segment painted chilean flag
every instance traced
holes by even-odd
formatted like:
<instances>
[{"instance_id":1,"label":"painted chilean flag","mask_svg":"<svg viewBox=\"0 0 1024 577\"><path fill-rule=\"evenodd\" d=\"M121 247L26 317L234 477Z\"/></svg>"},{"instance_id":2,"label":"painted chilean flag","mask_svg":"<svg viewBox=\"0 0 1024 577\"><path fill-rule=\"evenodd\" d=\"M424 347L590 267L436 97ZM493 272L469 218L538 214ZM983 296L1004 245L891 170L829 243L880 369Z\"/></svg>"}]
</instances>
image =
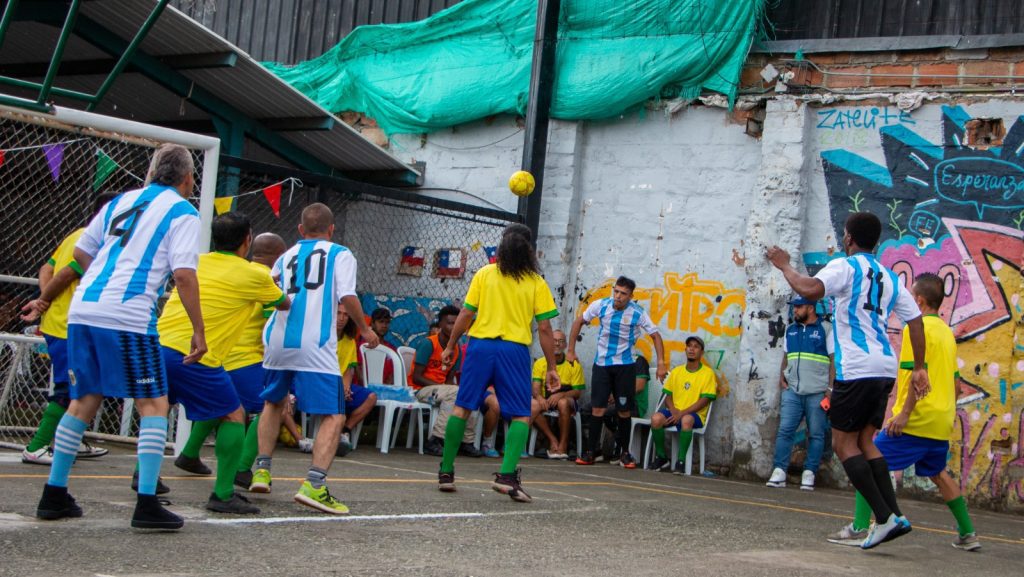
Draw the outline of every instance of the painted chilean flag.
<instances>
[{"instance_id":1,"label":"painted chilean flag","mask_svg":"<svg viewBox=\"0 0 1024 577\"><path fill-rule=\"evenodd\" d=\"M435 277L440 278L462 278L465 266L464 261L464 252L460 249L441 249L436 252L435 261L436 264Z\"/></svg>"},{"instance_id":2,"label":"painted chilean flag","mask_svg":"<svg viewBox=\"0 0 1024 577\"><path fill-rule=\"evenodd\" d=\"M424 256L423 251L421 248L413 246L407 246L403 248L401 259L401 264L409 266L417 266L422 267L424 264Z\"/></svg>"},{"instance_id":3,"label":"painted chilean flag","mask_svg":"<svg viewBox=\"0 0 1024 577\"><path fill-rule=\"evenodd\" d=\"M488 246L483 248L488 259L488 263L491 264L496 263L496 256L497 246Z\"/></svg>"}]
</instances>

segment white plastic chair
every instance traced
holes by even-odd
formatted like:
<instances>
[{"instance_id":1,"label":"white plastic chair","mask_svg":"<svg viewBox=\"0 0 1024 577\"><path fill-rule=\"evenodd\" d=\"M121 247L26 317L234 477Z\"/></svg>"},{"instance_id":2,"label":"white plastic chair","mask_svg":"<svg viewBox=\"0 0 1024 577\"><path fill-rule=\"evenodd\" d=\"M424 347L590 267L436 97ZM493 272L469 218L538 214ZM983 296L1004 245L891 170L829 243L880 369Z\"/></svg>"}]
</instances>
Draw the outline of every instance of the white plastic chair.
<instances>
[{"instance_id":1,"label":"white plastic chair","mask_svg":"<svg viewBox=\"0 0 1024 577\"><path fill-rule=\"evenodd\" d=\"M643 426L650 427L653 414L662 408L665 398L664 392L662 393L657 402L653 407L648 407L647 413L648 417L644 418L634 417L631 418L631 426L630 433L629 450L632 455L636 456L641 454L641 437L637 433L637 428ZM648 390L649 405L652 398ZM647 464L644 464L645 469Z\"/></svg>"},{"instance_id":2,"label":"white plastic chair","mask_svg":"<svg viewBox=\"0 0 1024 577\"><path fill-rule=\"evenodd\" d=\"M713 400L709 405L702 427L692 429L693 437L685 457L685 475L692 475L692 456L694 444L699 443L699 453L700 464L699 473L703 474L705 470L706 449L705 444L705 432L709 422L713 405ZM665 428L666 437L672 440L670 457L670 465L673 469L677 463L678 445L678 432L673 429ZM643 461L645 470L649 465L650 457L653 452L653 430L649 432ZM664 402L663 398L658 407Z\"/></svg>"},{"instance_id":3,"label":"white plastic chair","mask_svg":"<svg viewBox=\"0 0 1024 577\"><path fill-rule=\"evenodd\" d=\"M582 433L581 416L577 409L573 417L576 433L576 450L578 454L582 453ZM528 446L528 451L532 456L535 452L536 442L538 434L537 426L531 426L531 431ZM560 413L556 410L551 410L541 414L538 418L558 418Z\"/></svg>"},{"instance_id":4,"label":"white plastic chair","mask_svg":"<svg viewBox=\"0 0 1024 577\"><path fill-rule=\"evenodd\" d=\"M396 400L386 399L378 392L377 406L381 408L378 430L377 445L383 453L387 453L395 441L393 427L397 431L396 411L410 411L410 429L413 425L413 419L415 419L419 436L419 454L423 453L423 411L430 411L430 405L415 401L414 393L407 383L407 374L404 362L398 353L383 345L371 349L364 344L360 348L363 360L361 368L363 384L381 389L393 389L395 397L411 400ZM394 383L383 383L384 366L387 359L391 360L393 367Z\"/></svg>"}]
</instances>

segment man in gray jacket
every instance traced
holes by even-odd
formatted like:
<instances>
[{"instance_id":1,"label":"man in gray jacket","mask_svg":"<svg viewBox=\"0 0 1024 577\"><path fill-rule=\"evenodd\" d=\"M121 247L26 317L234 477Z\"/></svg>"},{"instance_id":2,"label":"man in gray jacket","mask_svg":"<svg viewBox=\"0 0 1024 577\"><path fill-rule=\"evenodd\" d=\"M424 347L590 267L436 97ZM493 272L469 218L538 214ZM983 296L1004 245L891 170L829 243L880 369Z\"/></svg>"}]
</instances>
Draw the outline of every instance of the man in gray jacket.
<instances>
[{"instance_id":1,"label":"man in gray jacket","mask_svg":"<svg viewBox=\"0 0 1024 577\"><path fill-rule=\"evenodd\" d=\"M794 322L787 329L784 341L780 380L781 396L780 424L776 439L773 471L766 486L780 488L786 486L787 472L795 433L802 420L806 420L807 427L808 447L800 488L812 491L823 451L827 420L822 402L828 395L834 375L833 359L834 349L831 324L823 322L816 313L817 301L799 297L792 300Z\"/></svg>"}]
</instances>

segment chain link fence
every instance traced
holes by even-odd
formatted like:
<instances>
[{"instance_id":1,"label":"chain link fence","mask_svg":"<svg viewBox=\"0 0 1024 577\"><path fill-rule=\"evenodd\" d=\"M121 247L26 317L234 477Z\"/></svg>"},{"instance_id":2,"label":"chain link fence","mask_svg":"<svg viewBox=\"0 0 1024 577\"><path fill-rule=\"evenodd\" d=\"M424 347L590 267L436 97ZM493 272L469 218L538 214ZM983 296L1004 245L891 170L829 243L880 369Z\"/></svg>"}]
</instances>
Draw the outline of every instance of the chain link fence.
<instances>
[{"instance_id":1,"label":"chain link fence","mask_svg":"<svg viewBox=\"0 0 1024 577\"><path fill-rule=\"evenodd\" d=\"M133 190L142 186L153 152L163 141L61 122L52 116L0 107L0 202L7 208L0 220L0 245L6 249L0 253L0 444L11 447L23 446L30 439L45 406L50 377L48 357L42 339L26 339L24 335L37 335L37 325L28 326L18 317L21 307L38 294L38 273L64 237L88 222L95 198L102 192ZM137 433L137 418L130 410L125 414L121 401L106 400L91 430L94 434L130 438ZM192 149L198 175L203 174L206 151Z\"/></svg>"}]
</instances>

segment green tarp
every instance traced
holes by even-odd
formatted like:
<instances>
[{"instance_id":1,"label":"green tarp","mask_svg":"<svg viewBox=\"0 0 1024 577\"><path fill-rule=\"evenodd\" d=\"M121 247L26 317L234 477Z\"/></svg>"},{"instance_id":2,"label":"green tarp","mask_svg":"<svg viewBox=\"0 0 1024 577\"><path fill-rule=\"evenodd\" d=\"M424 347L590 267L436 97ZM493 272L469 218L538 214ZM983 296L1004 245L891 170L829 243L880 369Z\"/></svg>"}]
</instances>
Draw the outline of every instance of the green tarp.
<instances>
[{"instance_id":1,"label":"green tarp","mask_svg":"<svg viewBox=\"0 0 1024 577\"><path fill-rule=\"evenodd\" d=\"M466 0L425 20L407 24L359 26L340 43L320 57L291 66L267 63L266 67L332 112L358 111L376 120L387 134L428 132L500 113L524 113L527 102L537 6L537 0ZM555 88L551 116L567 120L611 118L654 97L694 98L706 89L735 98L739 75L761 13L763 0L563 0L559 28Z\"/></svg>"}]
</instances>

